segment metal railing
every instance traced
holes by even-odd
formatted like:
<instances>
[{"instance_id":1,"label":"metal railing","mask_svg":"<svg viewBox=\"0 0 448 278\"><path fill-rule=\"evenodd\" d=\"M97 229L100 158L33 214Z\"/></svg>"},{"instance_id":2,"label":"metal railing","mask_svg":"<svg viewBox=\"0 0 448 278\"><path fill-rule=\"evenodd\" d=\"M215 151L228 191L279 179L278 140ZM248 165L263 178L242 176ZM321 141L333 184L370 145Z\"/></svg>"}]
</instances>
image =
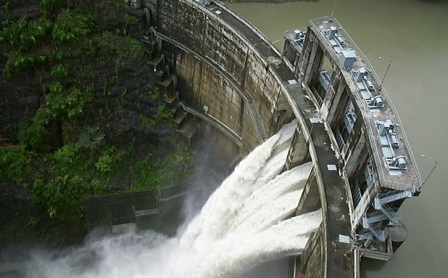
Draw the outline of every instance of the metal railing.
<instances>
[{"instance_id":1,"label":"metal railing","mask_svg":"<svg viewBox=\"0 0 448 278\"><path fill-rule=\"evenodd\" d=\"M400 199L412 197L412 193L409 191L393 190L395 191L392 191L385 193L378 194L378 197L381 204L384 204L392 202Z\"/></svg>"}]
</instances>

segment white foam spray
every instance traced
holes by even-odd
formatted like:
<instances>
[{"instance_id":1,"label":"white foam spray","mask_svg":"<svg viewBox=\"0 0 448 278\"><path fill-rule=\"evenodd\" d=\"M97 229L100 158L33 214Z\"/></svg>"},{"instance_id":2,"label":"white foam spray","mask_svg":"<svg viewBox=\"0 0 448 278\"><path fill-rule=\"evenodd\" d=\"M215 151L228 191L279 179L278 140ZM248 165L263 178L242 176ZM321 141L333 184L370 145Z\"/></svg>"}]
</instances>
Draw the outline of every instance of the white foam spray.
<instances>
[{"instance_id":1,"label":"white foam spray","mask_svg":"<svg viewBox=\"0 0 448 278\"><path fill-rule=\"evenodd\" d=\"M283 127L280 132L255 149L237 166L235 170L210 197L200 212L188 225L185 231L177 237L169 238L150 231L142 233L132 232L88 243L85 248L74 250L70 255L51 260L40 255L36 259L37 267L28 273L27 277L45 277L120 278L125 277L194 278L229 277L241 273L263 261L273 259L293 253L297 254L302 251L311 232L317 228L321 221L321 212L318 211L290 218L296 208L311 167L309 163L281 173L287 156L288 146L294 132L295 122Z\"/></svg>"}]
</instances>

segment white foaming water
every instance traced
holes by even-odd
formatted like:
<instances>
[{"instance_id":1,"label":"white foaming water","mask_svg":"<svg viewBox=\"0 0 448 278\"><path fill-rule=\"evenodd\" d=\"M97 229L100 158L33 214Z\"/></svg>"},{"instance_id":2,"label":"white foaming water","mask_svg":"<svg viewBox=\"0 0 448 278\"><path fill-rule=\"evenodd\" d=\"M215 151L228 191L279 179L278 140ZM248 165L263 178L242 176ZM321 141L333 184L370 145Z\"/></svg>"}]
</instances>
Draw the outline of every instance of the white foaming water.
<instances>
[{"instance_id":1,"label":"white foaming water","mask_svg":"<svg viewBox=\"0 0 448 278\"><path fill-rule=\"evenodd\" d=\"M229 277L241 273L263 261L278 258L292 253L296 254L302 251L311 232L317 228L321 221L321 212L318 211L286 219L293 214L301 195L302 190L311 168L309 163L285 172L281 173L287 156L288 146L296 125L292 123L283 127L281 131L251 152L211 196L200 212L188 225L185 231L176 238L168 238L153 232L137 233L132 232L92 242L68 255L55 260L50 260L40 255L35 261L38 265L26 276L31 277L83 277L87 278L108 277L125 277L198 278Z\"/></svg>"}]
</instances>

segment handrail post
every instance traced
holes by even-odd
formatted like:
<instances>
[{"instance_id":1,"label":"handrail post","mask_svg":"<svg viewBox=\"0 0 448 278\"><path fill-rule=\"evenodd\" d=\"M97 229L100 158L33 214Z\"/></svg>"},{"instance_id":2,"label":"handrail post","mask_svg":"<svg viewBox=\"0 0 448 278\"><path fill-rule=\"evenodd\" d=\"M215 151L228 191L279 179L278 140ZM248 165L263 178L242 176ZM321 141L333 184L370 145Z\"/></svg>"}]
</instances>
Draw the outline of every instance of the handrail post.
<instances>
[{"instance_id":1,"label":"handrail post","mask_svg":"<svg viewBox=\"0 0 448 278\"><path fill-rule=\"evenodd\" d=\"M423 181L420 187L420 188L423 187L423 186L431 175L437 166L438 165L437 160L434 159L428 156L423 154L423 155L420 156L423 158L427 158L433 161L434 163L433 167L427 176Z\"/></svg>"}]
</instances>

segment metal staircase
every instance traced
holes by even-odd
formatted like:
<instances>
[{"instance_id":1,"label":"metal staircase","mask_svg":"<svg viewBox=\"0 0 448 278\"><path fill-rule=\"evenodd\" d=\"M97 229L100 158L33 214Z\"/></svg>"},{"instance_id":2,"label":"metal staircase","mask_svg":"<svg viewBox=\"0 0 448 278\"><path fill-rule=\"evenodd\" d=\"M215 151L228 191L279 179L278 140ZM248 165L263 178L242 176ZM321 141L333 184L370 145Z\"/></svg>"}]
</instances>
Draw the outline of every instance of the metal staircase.
<instances>
[{"instance_id":1,"label":"metal staircase","mask_svg":"<svg viewBox=\"0 0 448 278\"><path fill-rule=\"evenodd\" d=\"M366 222L362 222L365 223L371 224L369 223L374 223L388 219L388 218L384 213L380 212L374 212L376 213L366 214L364 217L363 221L368 221Z\"/></svg>"},{"instance_id":2,"label":"metal staircase","mask_svg":"<svg viewBox=\"0 0 448 278\"><path fill-rule=\"evenodd\" d=\"M396 224L399 222L400 216L398 210L399 209L393 209L389 206L386 204L384 204L380 206L380 207L381 212L388 218L391 223Z\"/></svg>"},{"instance_id":3,"label":"metal staircase","mask_svg":"<svg viewBox=\"0 0 448 278\"><path fill-rule=\"evenodd\" d=\"M377 222L373 222L372 219L368 218L369 217L365 216L363 218L363 227L367 229L372 233L374 237L381 241L385 241L387 237L387 234L386 230L382 229L375 224Z\"/></svg>"},{"instance_id":4,"label":"metal staircase","mask_svg":"<svg viewBox=\"0 0 448 278\"><path fill-rule=\"evenodd\" d=\"M395 191L390 192L383 194L378 194L376 198L375 196L375 203L377 203L380 205L386 204L394 201L406 198L412 197L412 192L408 191L395 190Z\"/></svg>"},{"instance_id":5,"label":"metal staircase","mask_svg":"<svg viewBox=\"0 0 448 278\"><path fill-rule=\"evenodd\" d=\"M384 224L379 222L381 222L388 219L388 225L394 225L398 223L400 218L400 215L397 208L392 208L389 204L395 201L403 199L412 197L412 192L406 191L395 190L384 194L378 194L374 199L373 205L376 210L374 213L364 215L362 220L362 224L363 228L368 229L371 234L376 238L381 241L385 241L387 237L387 231L382 227ZM370 241L373 239L362 235L361 240Z\"/></svg>"}]
</instances>

